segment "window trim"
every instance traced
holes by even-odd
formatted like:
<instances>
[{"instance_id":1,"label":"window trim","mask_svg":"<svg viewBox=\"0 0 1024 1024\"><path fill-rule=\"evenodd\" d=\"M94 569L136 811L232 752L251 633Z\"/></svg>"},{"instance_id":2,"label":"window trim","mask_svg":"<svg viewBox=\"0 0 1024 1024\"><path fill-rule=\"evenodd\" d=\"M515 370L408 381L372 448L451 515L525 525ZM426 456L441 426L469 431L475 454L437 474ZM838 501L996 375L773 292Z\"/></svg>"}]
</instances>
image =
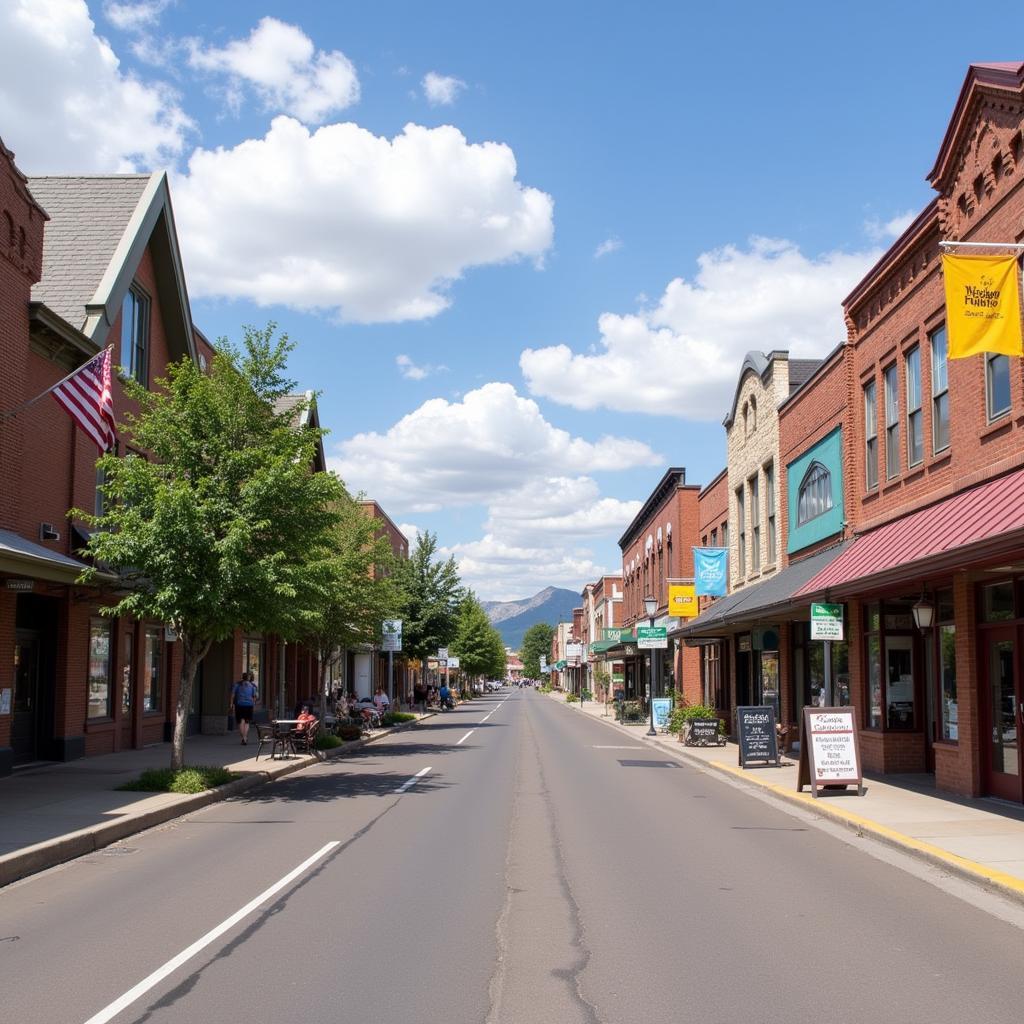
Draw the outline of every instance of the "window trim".
<instances>
[{"instance_id":1,"label":"window trim","mask_svg":"<svg viewBox=\"0 0 1024 1024\"><path fill-rule=\"evenodd\" d=\"M1010 379L1009 357L1001 353L985 353L985 390L987 419L989 423L993 423L1009 414L1012 408L1012 385ZM995 361L1000 358L1005 359L1007 367L1007 383L1010 384L1007 404L1005 408L993 411L992 406L993 397L992 392L992 375L991 368Z\"/></svg>"},{"instance_id":2,"label":"window trim","mask_svg":"<svg viewBox=\"0 0 1024 1024\"><path fill-rule=\"evenodd\" d=\"M735 490L737 502L738 534L738 544L737 548L739 572L740 579L746 576L746 507L744 490L745 483Z\"/></svg>"},{"instance_id":3,"label":"window trim","mask_svg":"<svg viewBox=\"0 0 1024 1024\"><path fill-rule=\"evenodd\" d=\"M86 718L87 722L99 722L108 721L113 718L114 702L113 668L116 655L113 624L113 620L97 615L89 617L89 638L87 687ZM107 645L106 662L106 705L104 713L95 715L91 713L90 705L91 703L90 694L92 683L92 648L94 637L94 632L99 626L105 633Z\"/></svg>"},{"instance_id":4,"label":"window trim","mask_svg":"<svg viewBox=\"0 0 1024 1024\"><path fill-rule=\"evenodd\" d=\"M816 459L812 459L799 485L797 495L797 528L805 526L834 508L834 502L831 478L831 472L823 463ZM828 502L818 510L806 515L804 497L809 494L808 487L821 481L827 482L827 491L822 487L822 502Z\"/></svg>"},{"instance_id":5,"label":"window trim","mask_svg":"<svg viewBox=\"0 0 1024 1024\"><path fill-rule=\"evenodd\" d=\"M865 484L867 490L872 490L878 487L878 440L877 391L876 381L872 379L863 385L865 428ZM870 422L868 415L869 407L871 411ZM871 433L867 433L870 427Z\"/></svg>"},{"instance_id":6,"label":"window trim","mask_svg":"<svg viewBox=\"0 0 1024 1024\"><path fill-rule=\"evenodd\" d=\"M948 366L948 337L945 323L928 333L930 355L932 402L932 454L938 454L951 448ZM944 385L940 390L935 388L939 376L936 370L936 340L940 336L943 340L944 357L942 361ZM937 427L943 418L939 413L940 401L945 398L945 419L947 442L942 446L937 446Z\"/></svg>"},{"instance_id":7,"label":"window trim","mask_svg":"<svg viewBox=\"0 0 1024 1024\"><path fill-rule=\"evenodd\" d=\"M883 394L884 400L886 456L886 480L892 480L900 475L899 400L899 387L897 367L895 361L883 370ZM890 394L893 399L892 418L890 421ZM894 457L890 458L891 453Z\"/></svg>"},{"instance_id":8,"label":"window trim","mask_svg":"<svg viewBox=\"0 0 1024 1024\"><path fill-rule=\"evenodd\" d=\"M905 418L907 427L906 436L907 461L908 469L915 467L924 461L923 413L922 408L922 384L920 346L916 344L904 354L904 382L906 397ZM916 360L916 406L911 407L912 395L912 383L911 372L912 360ZM919 457L915 459L913 446L915 432L920 451Z\"/></svg>"},{"instance_id":9,"label":"window trim","mask_svg":"<svg viewBox=\"0 0 1024 1024\"><path fill-rule=\"evenodd\" d=\"M149 384L152 302L148 292L133 281L122 301L121 348L120 354L123 367L127 375L148 389ZM126 330L125 315L125 308L128 298L133 299L136 308L143 310L145 315L141 318L135 313L132 317L131 338L129 342L129 360L125 361ZM144 327L141 344L135 333L135 327L142 322ZM141 365L135 365L138 355Z\"/></svg>"},{"instance_id":10,"label":"window trim","mask_svg":"<svg viewBox=\"0 0 1024 1024\"><path fill-rule=\"evenodd\" d=\"M749 505L751 518L751 572L759 572L762 567L760 537L761 508L759 472L755 472L747 481L750 493Z\"/></svg>"},{"instance_id":11,"label":"window trim","mask_svg":"<svg viewBox=\"0 0 1024 1024\"><path fill-rule=\"evenodd\" d=\"M767 531L767 542L768 563L773 566L777 561L778 554L777 545L775 475L775 467L774 460L770 460L763 468L765 479L765 496Z\"/></svg>"}]
</instances>

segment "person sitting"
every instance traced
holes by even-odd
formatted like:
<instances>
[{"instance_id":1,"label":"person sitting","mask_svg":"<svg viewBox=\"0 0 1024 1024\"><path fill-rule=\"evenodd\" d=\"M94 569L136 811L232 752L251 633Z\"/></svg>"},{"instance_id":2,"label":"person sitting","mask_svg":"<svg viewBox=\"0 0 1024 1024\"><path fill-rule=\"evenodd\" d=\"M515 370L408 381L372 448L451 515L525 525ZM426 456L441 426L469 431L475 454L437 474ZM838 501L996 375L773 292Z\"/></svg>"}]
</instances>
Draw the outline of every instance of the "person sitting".
<instances>
[{"instance_id":1,"label":"person sitting","mask_svg":"<svg viewBox=\"0 0 1024 1024\"><path fill-rule=\"evenodd\" d=\"M388 695L382 687L378 687L373 698L373 702L379 712L382 714L388 710L390 706L390 699Z\"/></svg>"},{"instance_id":2,"label":"person sitting","mask_svg":"<svg viewBox=\"0 0 1024 1024\"><path fill-rule=\"evenodd\" d=\"M310 708L308 704L304 704L301 711L297 717L297 723L295 727L295 731L298 735L308 730L311 724L318 721L315 715L311 713Z\"/></svg>"}]
</instances>

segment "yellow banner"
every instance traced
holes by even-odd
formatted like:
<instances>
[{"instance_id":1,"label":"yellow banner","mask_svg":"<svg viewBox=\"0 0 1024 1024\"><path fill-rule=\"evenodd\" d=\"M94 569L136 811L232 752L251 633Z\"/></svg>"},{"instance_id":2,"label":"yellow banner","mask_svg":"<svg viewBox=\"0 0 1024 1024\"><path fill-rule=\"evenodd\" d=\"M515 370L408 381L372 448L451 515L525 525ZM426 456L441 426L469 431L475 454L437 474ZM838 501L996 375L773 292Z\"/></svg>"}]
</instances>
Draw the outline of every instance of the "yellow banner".
<instances>
[{"instance_id":1,"label":"yellow banner","mask_svg":"<svg viewBox=\"0 0 1024 1024\"><path fill-rule=\"evenodd\" d=\"M948 359L963 358L982 352L999 353L1018 356L1023 354L1019 292L1020 269L1016 256L971 256L942 254L947 314Z\"/></svg>"},{"instance_id":2,"label":"yellow banner","mask_svg":"<svg viewBox=\"0 0 1024 1024\"><path fill-rule=\"evenodd\" d=\"M695 617L700 613L694 584L669 584L668 616L687 618Z\"/></svg>"}]
</instances>

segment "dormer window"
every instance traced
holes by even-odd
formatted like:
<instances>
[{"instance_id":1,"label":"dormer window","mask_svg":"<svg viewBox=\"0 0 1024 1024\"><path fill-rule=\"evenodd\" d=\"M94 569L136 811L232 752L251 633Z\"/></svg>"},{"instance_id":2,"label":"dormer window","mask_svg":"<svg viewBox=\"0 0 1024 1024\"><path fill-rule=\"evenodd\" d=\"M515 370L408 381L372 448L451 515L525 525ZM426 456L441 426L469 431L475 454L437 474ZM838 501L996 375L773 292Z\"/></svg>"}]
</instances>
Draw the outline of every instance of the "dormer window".
<instances>
[{"instance_id":1,"label":"dormer window","mask_svg":"<svg viewBox=\"0 0 1024 1024\"><path fill-rule=\"evenodd\" d=\"M121 364L130 376L143 386L148 386L150 328L150 300L140 289L133 285L126 294L122 306L121 329Z\"/></svg>"},{"instance_id":2,"label":"dormer window","mask_svg":"<svg viewBox=\"0 0 1024 1024\"><path fill-rule=\"evenodd\" d=\"M818 461L813 461L806 472L799 488L797 524L802 526L833 508L831 475L828 469Z\"/></svg>"}]
</instances>

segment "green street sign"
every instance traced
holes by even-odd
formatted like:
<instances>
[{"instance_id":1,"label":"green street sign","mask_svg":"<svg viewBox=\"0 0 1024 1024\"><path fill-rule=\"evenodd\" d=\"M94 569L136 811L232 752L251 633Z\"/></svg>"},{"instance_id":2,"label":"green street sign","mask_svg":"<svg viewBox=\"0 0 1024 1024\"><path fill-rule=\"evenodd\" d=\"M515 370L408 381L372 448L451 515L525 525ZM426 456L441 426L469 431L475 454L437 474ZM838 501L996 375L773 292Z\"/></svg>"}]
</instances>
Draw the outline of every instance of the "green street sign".
<instances>
[{"instance_id":1,"label":"green street sign","mask_svg":"<svg viewBox=\"0 0 1024 1024\"><path fill-rule=\"evenodd\" d=\"M810 640L836 640L840 641L844 639L843 616L844 608L843 604L812 603L810 614Z\"/></svg>"},{"instance_id":2,"label":"green street sign","mask_svg":"<svg viewBox=\"0 0 1024 1024\"><path fill-rule=\"evenodd\" d=\"M649 627L639 626L636 629L637 647L641 649L666 649L668 645L667 632L667 626L661 626Z\"/></svg>"},{"instance_id":3,"label":"green street sign","mask_svg":"<svg viewBox=\"0 0 1024 1024\"><path fill-rule=\"evenodd\" d=\"M635 638L631 629L619 627L604 627L602 630L602 640L606 642L620 643L633 641Z\"/></svg>"}]
</instances>

